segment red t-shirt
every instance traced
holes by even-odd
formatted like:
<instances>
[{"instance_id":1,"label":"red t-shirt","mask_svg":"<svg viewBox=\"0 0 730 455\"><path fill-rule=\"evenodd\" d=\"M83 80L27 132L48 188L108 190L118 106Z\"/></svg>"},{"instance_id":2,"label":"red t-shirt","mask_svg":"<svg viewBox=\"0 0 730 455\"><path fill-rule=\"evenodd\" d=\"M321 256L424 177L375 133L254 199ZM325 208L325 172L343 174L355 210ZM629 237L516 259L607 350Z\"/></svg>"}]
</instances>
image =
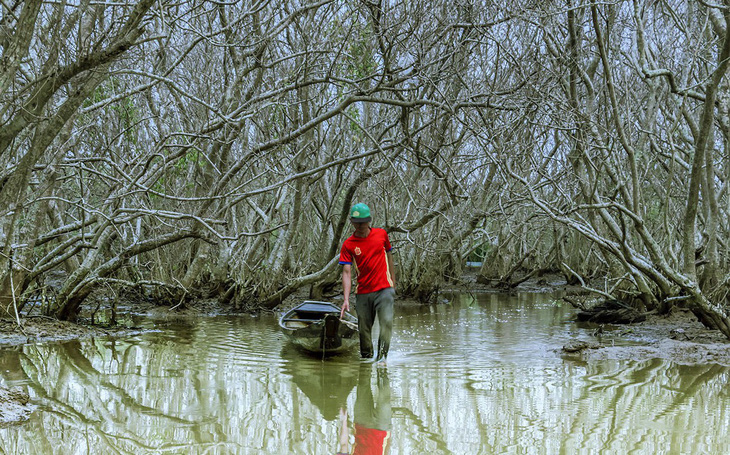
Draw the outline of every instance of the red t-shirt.
<instances>
[{"instance_id":1,"label":"red t-shirt","mask_svg":"<svg viewBox=\"0 0 730 455\"><path fill-rule=\"evenodd\" d=\"M390 432L376 429L371 429L355 423L355 442L353 448L352 455L383 455L389 453Z\"/></svg>"},{"instance_id":2,"label":"red t-shirt","mask_svg":"<svg viewBox=\"0 0 730 455\"><path fill-rule=\"evenodd\" d=\"M392 249L387 232L380 228L371 228L369 235L363 238L352 235L344 241L340 254L339 263L343 265L355 263L358 270L356 294L362 294L374 292L394 286L386 255Z\"/></svg>"}]
</instances>

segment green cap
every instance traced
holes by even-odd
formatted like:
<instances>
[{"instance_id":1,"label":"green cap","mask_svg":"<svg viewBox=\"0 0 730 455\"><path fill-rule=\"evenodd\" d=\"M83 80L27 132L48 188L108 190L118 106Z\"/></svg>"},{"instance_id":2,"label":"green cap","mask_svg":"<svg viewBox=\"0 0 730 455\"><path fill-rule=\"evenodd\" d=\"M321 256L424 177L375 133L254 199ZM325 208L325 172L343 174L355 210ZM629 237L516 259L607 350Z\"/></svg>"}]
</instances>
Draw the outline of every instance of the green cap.
<instances>
[{"instance_id":1,"label":"green cap","mask_svg":"<svg viewBox=\"0 0 730 455\"><path fill-rule=\"evenodd\" d=\"M350 213L350 218L352 222L356 222L360 223L365 222L370 222L371 220L370 208L366 204L362 203L357 203L351 208Z\"/></svg>"}]
</instances>

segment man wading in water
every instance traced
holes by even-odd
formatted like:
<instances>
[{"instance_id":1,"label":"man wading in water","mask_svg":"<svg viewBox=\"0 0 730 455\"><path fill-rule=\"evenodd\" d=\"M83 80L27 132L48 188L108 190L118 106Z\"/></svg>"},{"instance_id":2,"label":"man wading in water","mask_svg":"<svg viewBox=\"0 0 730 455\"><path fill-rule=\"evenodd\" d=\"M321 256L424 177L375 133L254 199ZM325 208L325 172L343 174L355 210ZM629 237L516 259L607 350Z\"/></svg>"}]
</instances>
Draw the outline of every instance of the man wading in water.
<instances>
[{"instance_id":1,"label":"man wading in water","mask_svg":"<svg viewBox=\"0 0 730 455\"><path fill-rule=\"evenodd\" d=\"M350 209L350 220L355 229L353 235L346 239L342 246L339 263L343 265L342 278L344 301L342 308L343 313L349 310L349 301L352 283L352 272L351 267L354 261L357 269L356 308L359 328L361 358L366 359L373 358L372 329L376 317L379 323L380 331L378 343L378 354L376 360L380 365L385 365L391 339L395 285L393 261L391 252L392 248L387 233L384 229L370 227L371 218L369 206L359 202Z\"/></svg>"}]
</instances>

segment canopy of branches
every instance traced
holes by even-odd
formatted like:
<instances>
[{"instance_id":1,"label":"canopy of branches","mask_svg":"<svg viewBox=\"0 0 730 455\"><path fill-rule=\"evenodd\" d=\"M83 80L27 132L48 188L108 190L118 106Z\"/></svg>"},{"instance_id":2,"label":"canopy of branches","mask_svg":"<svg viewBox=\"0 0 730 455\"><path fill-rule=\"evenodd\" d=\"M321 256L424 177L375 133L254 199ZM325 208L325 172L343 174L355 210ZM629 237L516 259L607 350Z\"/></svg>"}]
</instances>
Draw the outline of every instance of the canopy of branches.
<instances>
[{"instance_id":1,"label":"canopy of branches","mask_svg":"<svg viewBox=\"0 0 730 455\"><path fill-rule=\"evenodd\" d=\"M457 277L467 256L485 260L481 275L503 281L540 270L562 271L568 279L606 277L599 292L640 307L665 309L673 300L688 300L708 324L730 331L725 310L730 163L726 158L730 120L728 5L678 1L451 2L435 1L305 0L221 2L142 0L136 2L9 0L0 4L0 301L3 312L22 304L24 294L43 288L47 275L62 270L63 280L43 312L72 320L92 291L101 287L154 286L176 296L209 287L239 303L258 301L273 306L295 288L311 284L321 291L337 282L336 254L347 228L348 206L361 200L373 207L375 223L392 232L404 292L424 295L445 280Z\"/></svg>"}]
</instances>

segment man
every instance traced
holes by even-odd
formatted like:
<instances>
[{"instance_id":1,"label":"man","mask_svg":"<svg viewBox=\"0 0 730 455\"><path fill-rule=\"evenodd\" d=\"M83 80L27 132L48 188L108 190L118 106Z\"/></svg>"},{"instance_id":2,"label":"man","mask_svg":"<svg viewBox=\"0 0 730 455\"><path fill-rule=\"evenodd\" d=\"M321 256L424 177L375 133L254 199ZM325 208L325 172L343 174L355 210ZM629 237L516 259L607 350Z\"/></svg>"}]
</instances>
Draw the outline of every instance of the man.
<instances>
[{"instance_id":1,"label":"man","mask_svg":"<svg viewBox=\"0 0 730 455\"><path fill-rule=\"evenodd\" d=\"M352 283L352 263L357 267L356 310L359 321L360 349L362 359L369 359L373 358L372 329L376 317L380 327L377 362L385 366L392 333L395 277L389 237L384 229L370 227L371 217L369 206L360 202L350 209L350 220L355 230L353 234L343 242L339 263L343 265L342 280L344 297L343 312L349 310L349 302Z\"/></svg>"}]
</instances>

